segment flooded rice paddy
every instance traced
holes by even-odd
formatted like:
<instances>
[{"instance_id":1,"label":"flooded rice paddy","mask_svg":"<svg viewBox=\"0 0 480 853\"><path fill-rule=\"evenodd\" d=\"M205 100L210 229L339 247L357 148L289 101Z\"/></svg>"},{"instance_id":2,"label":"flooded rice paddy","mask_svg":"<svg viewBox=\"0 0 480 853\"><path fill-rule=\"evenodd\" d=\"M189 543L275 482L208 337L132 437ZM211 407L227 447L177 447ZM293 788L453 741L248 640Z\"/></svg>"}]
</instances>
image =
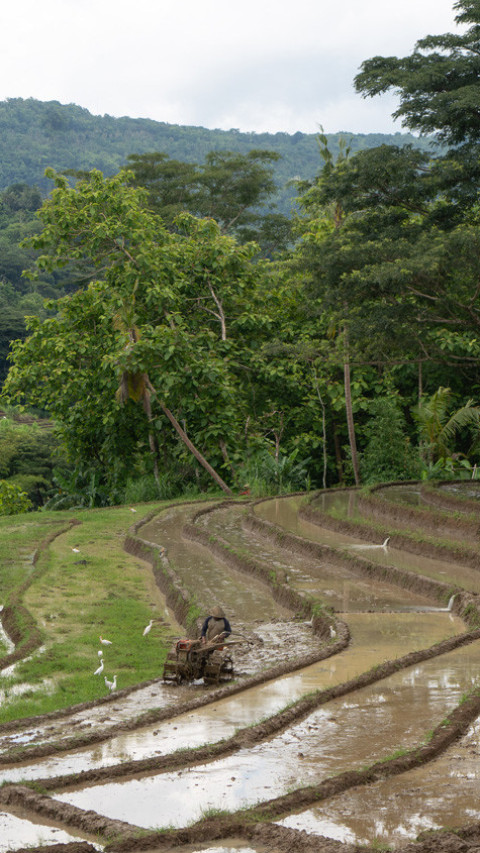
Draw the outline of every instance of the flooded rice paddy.
<instances>
[{"instance_id":1,"label":"flooded rice paddy","mask_svg":"<svg viewBox=\"0 0 480 853\"><path fill-rule=\"evenodd\" d=\"M208 613L213 601L221 603L237 631L250 641L234 652L239 692L219 698L199 684L178 687L158 681L100 707L0 735L0 782L54 779L51 804L60 806L58 826L39 825L5 811L11 847L0 847L0 852L29 844L64 843L72 838L92 839L88 832L67 831L66 806L147 830L185 827L210 818L218 810L232 813L294 794L342 774L360 771L424 744L480 682L480 639L397 670L367 686L354 683L357 678L385 664L463 633L467 627L454 608L390 582L388 572L382 581L358 575L354 568L323 557L300 554L245 526L246 506L213 505L197 519L193 505L169 508L143 527L138 535L160 546L168 566ZM382 780L356 786L300 810L292 808L274 821L279 831L302 830L311 836L311 850L321 850L324 838L352 844L387 844L398 849L424 831L480 820L478 800L478 723L473 722L465 735L428 764ZM393 567L479 594L480 572L452 562L384 546L372 530L372 542L322 527L298 516L303 496L267 500L255 506L256 517L305 540L367 559L378 566ZM334 643L313 634L310 621L296 617L290 606L275 599L267 583L239 569L234 569L209 548L185 538L184 527L192 522L214 539L276 575L295 594L320 601L336 624L347 623L351 639L343 650L303 667L295 664L307 653ZM298 716L278 731L248 743L248 730L309 694L348 683L353 682L348 692ZM217 843L185 839L179 849L184 853L203 850L212 853L280 851L273 832L270 841L233 837ZM322 496L322 510L353 520L360 516L354 491ZM118 770L123 764L181 753L185 754L177 770L129 770L123 779ZM194 749L230 740L245 731L244 741L229 754L195 762ZM72 729L106 730L106 739L80 749L68 750ZM51 742L52 755L8 763L12 748L20 742L31 748ZM139 711L167 709L168 717L146 726L120 731ZM281 663L285 672L254 686L249 684L251 677ZM112 781L102 776L102 784L75 778L76 774L112 768ZM207 703L190 711L181 708L198 695ZM63 738L67 749L60 753L52 745ZM414 503L402 494L390 499ZM67 789L61 779L70 776Z\"/></svg>"}]
</instances>

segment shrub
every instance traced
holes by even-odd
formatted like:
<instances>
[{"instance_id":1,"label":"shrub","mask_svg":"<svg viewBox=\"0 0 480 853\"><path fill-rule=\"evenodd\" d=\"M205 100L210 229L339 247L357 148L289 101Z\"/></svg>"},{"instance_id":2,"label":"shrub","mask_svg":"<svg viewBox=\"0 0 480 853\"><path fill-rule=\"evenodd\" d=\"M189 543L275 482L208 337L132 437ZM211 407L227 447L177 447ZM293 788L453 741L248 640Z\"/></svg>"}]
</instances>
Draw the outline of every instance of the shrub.
<instances>
[{"instance_id":1,"label":"shrub","mask_svg":"<svg viewBox=\"0 0 480 853\"><path fill-rule=\"evenodd\" d=\"M32 503L25 492L18 486L10 482L4 480L0 480L0 515L13 515L27 511L32 508Z\"/></svg>"},{"instance_id":2,"label":"shrub","mask_svg":"<svg viewBox=\"0 0 480 853\"><path fill-rule=\"evenodd\" d=\"M393 398L380 398L373 402L370 409L372 419L367 429L367 444L362 455L361 464L362 481L366 484L396 480L417 479L420 475L420 464L417 452L411 445L406 434L404 416Z\"/></svg>"}]
</instances>

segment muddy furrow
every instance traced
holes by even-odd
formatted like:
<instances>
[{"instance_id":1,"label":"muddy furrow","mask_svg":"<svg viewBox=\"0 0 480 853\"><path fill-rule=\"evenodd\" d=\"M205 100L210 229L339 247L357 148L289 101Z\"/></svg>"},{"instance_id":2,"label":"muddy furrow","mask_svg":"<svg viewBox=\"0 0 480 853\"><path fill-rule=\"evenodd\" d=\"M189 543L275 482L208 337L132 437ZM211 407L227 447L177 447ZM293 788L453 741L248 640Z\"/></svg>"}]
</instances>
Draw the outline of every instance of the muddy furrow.
<instances>
[{"instance_id":1,"label":"muddy furrow","mask_svg":"<svg viewBox=\"0 0 480 853\"><path fill-rule=\"evenodd\" d=\"M347 771L318 783L309 785L282 796L259 803L228 815L218 815L207 817L192 825L178 830L162 831L163 841L173 846L181 840L182 844L241 835L241 828L249 823L277 820L288 814L326 800L359 786L368 785L404 773L433 759L466 733L471 723L480 714L480 697L474 694L460 705L435 729L429 742L416 747L397 758L376 762L369 767L355 771ZM0 802L4 802L3 790L7 799L12 796L14 802L21 803L23 795L31 797L31 791L10 786L0 791ZM111 844L112 851L136 850L136 839L122 837L120 842ZM159 839L158 832L151 833L145 832L142 837L142 850L155 849ZM39 810L45 815L45 808L54 808L48 798L39 797ZM62 814L64 802L59 810ZM13 794L7 793L13 789ZM74 816L75 824L78 818Z\"/></svg>"},{"instance_id":2,"label":"muddy furrow","mask_svg":"<svg viewBox=\"0 0 480 853\"><path fill-rule=\"evenodd\" d=\"M377 668L303 698L255 726L245 726L230 737L183 753L171 753L90 771L42 780L50 790L146 774L165 774L180 770L179 777L190 767L209 767L228 756L252 764L247 757L267 747L271 739L292 734L301 721L315 729L312 716L320 707L375 684L423 661L432 661L480 640L477 596L461 588L391 566L381 566L371 560L303 540L249 516L246 525L256 529L255 543L238 536L229 536L225 526L212 520L225 510L217 505L197 514L183 526L184 535L201 544L237 583L244 584L237 577L248 577L259 583L279 606L310 620L317 633L315 655L324 654L325 659L346 645L347 633L314 593L317 574L314 564L319 561L343 568L376 587L379 581L445 605L455 591L456 597L450 612L462 617L472 627L470 631L381 664ZM17 807L90 835L93 827L107 842L110 851L157 850L237 838L266 843L269 850L345 851L359 850L358 846L300 833L288 826L275 826L270 823L334 797L412 771L444 753L452 743L463 737L480 712L480 698L475 691L463 702L450 710L428 740L409 747L404 754L372 762L366 767L344 769L332 778L312 779L308 785L299 770L294 790L225 815L206 815L192 826L158 832L141 831L133 823L121 822L39 794L19 786L7 785L0 791L0 802L13 809ZM139 548L155 566L159 585L185 618L196 590L188 587L188 573L182 578L165 553L165 546L142 538L140 527L130 533L128 547ZM253 676L267 681L286 673L292 661ZM289 561L288 552L304 556L301 577ZM231 695L242 693L255 682L248 678L231 687ZM210 694L203 705L230 693L230 687ZM288 753L272 741L271 750L280 757ZM330 630L334 625L337 632L335 644L330 639ZM153 709L153 713L168 713L168 709ZM262 549L262 536L269 541ZM190 624L193 634L199 625ZM136 728L139 717L130 723ZM152 711L140 716L144 721ZM216 580L207 594L216 588Z\"/></svg>"},{"instance_id":3,"label":"muddy furrow","mask_svg":"<svg viewBox=\"0 0 480 853\"><path fill-rule=\"evenodd\" d=\"M465 545L460 541L449 543L443 537L439 538L435 527L424 526L423 532L408 531L408 525L403 523L403 505L392 506L388 518L371 515L360 520L360 516L348 517L337 517L321 507L319 502L323 495L319 493L308 501L298 510L301 517L323 528L350 534L361 540L369 541L390 536L392 546L414 554L429 556L435 556L439 559L457 563L476 570L480 570L480 555L478 548ZM357 501L357 490L343 490L351 493Z\"/></svg>"}]
</instances>

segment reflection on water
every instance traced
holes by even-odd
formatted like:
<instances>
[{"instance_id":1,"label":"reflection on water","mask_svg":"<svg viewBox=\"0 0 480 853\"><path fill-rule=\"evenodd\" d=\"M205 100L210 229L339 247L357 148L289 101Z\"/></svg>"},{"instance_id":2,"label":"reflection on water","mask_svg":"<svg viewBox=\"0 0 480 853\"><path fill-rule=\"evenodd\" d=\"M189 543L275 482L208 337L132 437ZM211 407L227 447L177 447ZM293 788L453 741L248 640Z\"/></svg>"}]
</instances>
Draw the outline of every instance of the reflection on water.
<instances>
[{"instance_id":1,"label":"reflection on water","mask_svg":"<svg viewBox=\"0 0 480 853\"><path fill-rule=\"evenodd\" d=\"M121 761L144 758L216 741L232 735L236 729L249 725L284 708L287 704L314 690L325 689L349 680L382 662L425 647L462 631L463 625L460 619L444 613L426 613L419 616L413 613L371 614L361 613L348 615L352 639L351 645L339 654L267 683L244 691L241 696L226 698L199 709L155 725L116 737L90 748L32 763L27 766L11 768L0 768L0 781L16 781L70 773L115 764ZM460 667L463 689L470 684L468 664L462 663ZM464 661L468 660L477 643L463 649ZM436 684L432 682L431 689L436 692Z\"/></svg>"},{"instance_id":2,"label":"reflection on water","mask_svg":"<svg viewBox=\"0 0 480 853\"><path fill-rule=\"evenodd\" d=\"M442 483L439 488L439 491L444 491L457 497L476 500L480 500L480 481L474 481L470 480L459 483ZM459 511L461 511L461 504L459 501Z\"/></svg>"},{"instance_id":3,"label":"reflection on water","mask_svg":"<svg viewBox=\"0 0 480 853\"><path fill-rule=\"evenodd\" d=\"M271 740L210 764L127 782L102 785L58 795L58 799L145 827L183 825L202 816L209 808L233 810L321 780L336 773L369 764L399 748L413 746L457 704L462 693L468 692L480 671L480 641L448 654L412 667L378 683L328 703L301 722ZM308 692L344 682L384 661L432 644L463 630L462 622L452 613L412 612L426 605L420 598L386 584L369 583L320 561L290 556L280 551L276 558L292 586L320 595L347 619L353 637L350 647L340 654L256 688L160 724L127 734L90 749L2 772L0 779L38 778L113 764L125 760L163 754L229 736L237 729L268 716ZM478 783L477 758L474 734L459 766L449 762L434 775L413 781L413 790L425 794L401 803L400 789L384 787L375 801L375 786L348 793L336 811L339 798L290 818L284 823L346 841L371 842L375 836L392 844L437 823L436 798L440 804L450 794L453 812L457 782L464 786L465 814L478 815L471 791ZM181 542L181 530L188 511L166 513L141 534L166 546L169 560L186 583L194 570L207 599L219 599L251 617L256 602L263 621L274 616L269 592L249 579L226 571L205 549ZM298 499L282 499L260 504L259 514L311 539L344 548L357 544L355 539L297 520ZM386 548L372 548L367 558L389 561L412 559L419 570L418 558ZM354 492L330 495L332 505L343 501L343 510L353 518L356 512ZM250 853L250 848L229 844L205 848L211 853ZM432 573L452 573L451 565L427 560ZM276 549L256 541L254 546L269 561ZM227 517L229 525L235 526L235 514L218 514L217 524ZM468 749L473 750L470 765L465 759ZM407 776L396 780L407 787ZM239 535L236 544L246 541Z\"/></svg>"},{"instance_id":4,"label":"reflection on water","mask_svg":"<svg viewBox=\"0 0 480 853\"><path fill-rule=\"evenodd\" d=\"M77 834L73 836L57 827L38 824L11 814L0 812L0 853L7 853L20 847L33 846L39 846L77 842L86 840L85 836L81 837ZM100 851L105 848L101 845L90 841L93 847Z\"/></svg>"},{"instance_id":5,"label":"reflection on water","mask_svg":"<svg viewBox=\"0 0 480 853\"><path fill-rule=\"evenodd\" d=\"M419 483L414 485L389 486L378 490L378 496L389 501L402 504L409 506L421 506L427 510L430 506L424 502L422 496Z\"/></svg>"},{"instance_id":6,"label":"reflection on water","mask_svg":"<svg viewBox=\"0 0 480 853\"><path fill-rule=\"evenodd\" d=\"M480 594L480 571L451 562L414 554L394 548L389 544L387 548L370 548L365 555L369 560L384 565L390 565L436 579L448 584L454 584ZM353 537L337 531L332 531L304 520L298 517L298 508L303 498L281 498L259 504L255 508L255 513L269 521L308 540L338 548L350 549L352 545L364 544ZM319 499L327 512L331 506L335 505L343 517L348 517L348 513L354 511L355 502L352 498L353 492L339 492L332 495L321 495Z\"/></svg>"},{"instance_id":7,"label":"reflection on water","mask_svg":"<svg viewBox=\"0 0 480 853\"><path fill-rule=\"evenodd\" d=\"M443 756L427 765L373 785L359 787L303 812L291 816L280 822L286 826L300 828L319 835L327 834L342 841L354 840L358 843L371 843L374 838L380 843L396 846L404 845L407 839L414 839L420 831L448 827L453 829L480 819L480 804L478 795L480 776L480 751L478 745L478 722L460 742L453 745Z\"/></svg>"},{"instance_id":8,"label":"reflection on water","mask_svg":"<svg viewBox=\"0 0 480 853\"><path fill-rule=\"evenodd\" d=\"M480 642L399 672L380 682L328 703L285 732L248 750L241 750L234 755L205 765L135 781L98 786L57 796L62 800L83 808L93 808L112 818L123 818L146 827L167 825L173 821L178 827L198 818L211 807L234 810L286 792L294 787L316 783L333 774L372 763L400 747L408 748L421 741L428 728L439 723L458 702L466 688L470 688L480 666ZM325 682L344 681L328 661L323 661Z\"/></svg>"},{"instance_id":9,"label":"reflection on water","mask_svg":"<svg viewBox=\"0 0 480 853\"><path fill-rule=\"evenodd\" d=\"M233 621L245 620L246 613L250 622L266 621L291 615L289 611L274 601L268 588L250 575L229 570L204 547L182 539L182 530L185 524L199 508L191 507L175 508L162 514L141 529L141 537L160 544L166 548L168 561L175 572L187 587L191 587L202 606L208 609L215 602L219 602Z\"/></svg>"}]
</instances>

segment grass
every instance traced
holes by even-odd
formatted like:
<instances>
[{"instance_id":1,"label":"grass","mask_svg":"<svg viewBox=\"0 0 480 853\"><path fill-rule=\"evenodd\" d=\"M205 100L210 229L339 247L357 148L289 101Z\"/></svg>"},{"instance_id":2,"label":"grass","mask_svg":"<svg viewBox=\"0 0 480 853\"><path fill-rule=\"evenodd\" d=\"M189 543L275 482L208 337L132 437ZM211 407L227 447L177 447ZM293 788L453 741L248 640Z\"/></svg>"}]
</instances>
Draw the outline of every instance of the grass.
<instances>
[{"instance_id":1,"label":"grass","mask_svg":"<svg viewBox=\"0 0 480 853\"><path fill-rule=\"evenodd\" d=\"M64 527L67 522L67 516L63 514L52 518L52 514L29 513L16 516L0 517L0 588L2 592L2 599L0 603L5 604L13 591L29 578L33 571L33 555L36 549L48 535Z\"/></svg>"},{"instance_id":2,"label":"grass","mask_svg":"<svg viewBox=\"0 0 480 853\"><path fill-rule=\"evenodd\" d=\"M32 582L23 595L23 603L34 617L43 634L46 651L18 664L9 686L24 682L31 685L30 695L9 699L0 710L0 722L59 709L106 695L104 675L111 679L116 673L118 687L122 688L161 675L164 658L171 642L169 625L158 622L147 637L143 637L143 629L150 619L163 617L163 603L148 564L125 553L122 545L127 529L132 523L132 513L127 507L112 509L55 513L34 513L0 520L0 554L9 553L7 567L0 561L0 579L12 592L32 574ZM81 523L54 540L41 555L33 576L31 560L24 559L53 529L61 529L73 516ZM93 674L99 663L97 651L103 649L104 673L98 676ZM113 645L100 647L99 634L111 640ZM156 505L149 505L141 508L146 515ZM44 685L51 679L54 686L45 690Z\"/></svg>"}]
</instances>

